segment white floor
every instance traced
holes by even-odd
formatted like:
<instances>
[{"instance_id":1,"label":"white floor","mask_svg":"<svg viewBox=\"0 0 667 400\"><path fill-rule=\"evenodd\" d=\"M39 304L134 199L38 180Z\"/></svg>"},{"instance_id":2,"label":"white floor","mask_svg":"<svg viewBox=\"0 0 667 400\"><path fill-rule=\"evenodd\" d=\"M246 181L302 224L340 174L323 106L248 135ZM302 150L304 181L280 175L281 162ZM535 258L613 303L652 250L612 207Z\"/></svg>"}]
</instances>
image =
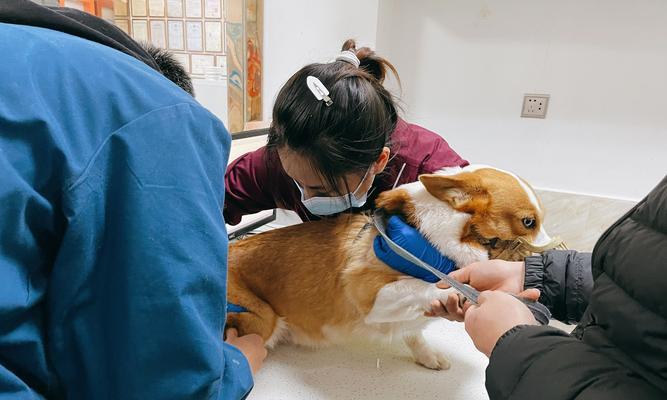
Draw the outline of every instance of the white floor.
<instances>
[{"instance_id":1,"label":"white floor","mask_svg":"<svg viewBox=\"0 0 667 400\"><path fill-rule=\"evenodd\" d=\"M477 351L463 329L463 325L439 319L426 329L426 337L428 342L444 351L449 357L452 367L445 371L431 371L414 363L408 350L399 338L394 338L393 343L352 343L348 345L312 350L291 345L281 345L269 354L263 370L256 376L255 387L249 398L253 400L348 399L381 400L396 399L463 399L467 400L488 399L484 387L484 373L487 363L486 357Z\"/></svg>"}]
</instances>

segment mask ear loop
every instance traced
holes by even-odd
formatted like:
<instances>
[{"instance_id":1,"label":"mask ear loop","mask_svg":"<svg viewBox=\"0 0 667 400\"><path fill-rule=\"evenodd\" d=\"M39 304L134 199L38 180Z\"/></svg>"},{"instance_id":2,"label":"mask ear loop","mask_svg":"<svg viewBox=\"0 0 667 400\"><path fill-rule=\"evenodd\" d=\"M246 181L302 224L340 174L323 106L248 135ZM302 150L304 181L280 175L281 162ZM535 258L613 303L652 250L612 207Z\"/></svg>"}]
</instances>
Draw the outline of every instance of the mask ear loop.
<instances>
[{"instance_id":1,"label":"mask ear loop","mask_svg":"<svg viewBox=\"0 0 667 400\"><path fill-rule=\"evenodd\" d=\"M396 188L404 170L406 165L406 163L403 163L401 168L395 181L392 187L392 190Z\"/></svg>"},{"instance_id":2,"label":"mask ear loop","mask_svg":"<svg viewBox=\"0 0 667 400\"><path fill-rule=\"evenodd\" d=\"M357 193L368 176L370 171L372 167L372 164L366 171L365 175L363 177L354 191L349 192L347 196L349 205L352 206L352 196L353 196L358 199L356 195ZM367 199L374 191L375 191L376 187L372 187L366 194Z\"/></svg>"}]
</instances>

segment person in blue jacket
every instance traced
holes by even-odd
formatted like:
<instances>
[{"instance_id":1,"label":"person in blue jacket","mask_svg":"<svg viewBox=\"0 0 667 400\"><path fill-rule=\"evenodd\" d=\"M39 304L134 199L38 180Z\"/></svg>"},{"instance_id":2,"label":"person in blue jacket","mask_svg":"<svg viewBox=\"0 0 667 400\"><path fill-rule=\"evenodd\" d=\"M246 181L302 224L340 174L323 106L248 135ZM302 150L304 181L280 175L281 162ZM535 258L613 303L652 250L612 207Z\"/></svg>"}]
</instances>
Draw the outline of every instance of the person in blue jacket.
<instances>
[{"instance_id":1,"label":"person in blue jacket","mask_svg":"<svg viewBox=\"0 0 667 400\"><path fill-rule=\"evenodd\" d=\"M28 24L0 23L0 258L0 399L237 399L246 397L253 384L251 368L258 368L266 354L260 339L228 333L227 343L223 342L226 300L227 240L222 213L225 168L231 140L223 124L188 94L159 73L155 67L133 56L131 46L124 50L76 35ZM12 5L43 12L27 1L7 0L0 8L0 21L21 21L2 14L16 11Z\"/></svg>"}]
</instances>

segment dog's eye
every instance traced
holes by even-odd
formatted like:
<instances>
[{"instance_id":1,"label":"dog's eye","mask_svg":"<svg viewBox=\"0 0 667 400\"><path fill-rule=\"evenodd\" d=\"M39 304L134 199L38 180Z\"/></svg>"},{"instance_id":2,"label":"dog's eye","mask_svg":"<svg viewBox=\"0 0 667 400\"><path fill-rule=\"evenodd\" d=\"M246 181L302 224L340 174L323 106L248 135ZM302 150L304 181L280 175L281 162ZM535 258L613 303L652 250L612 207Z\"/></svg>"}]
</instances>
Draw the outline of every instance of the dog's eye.
<instances>
[{"instance_id":1,"label":"dog's eye","mask_svg":"<svg viewBox=\"0 0 667 400\"><path fill-rule=\"evenodd\" d=\"M536 224L536 222L535 218L523 218L522 221L523 225L528 229L534 229Z\"/></svg>"}]
</instances>

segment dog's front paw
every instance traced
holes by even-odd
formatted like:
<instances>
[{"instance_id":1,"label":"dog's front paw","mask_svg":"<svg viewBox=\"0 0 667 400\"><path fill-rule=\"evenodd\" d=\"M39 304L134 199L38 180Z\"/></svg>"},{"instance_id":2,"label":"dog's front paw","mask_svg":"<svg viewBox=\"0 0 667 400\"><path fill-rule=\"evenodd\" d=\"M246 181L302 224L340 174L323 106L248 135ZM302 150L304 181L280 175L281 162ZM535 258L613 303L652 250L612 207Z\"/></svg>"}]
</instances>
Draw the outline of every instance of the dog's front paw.
<instances>
[{"instance_id":1,"label":"dog's front paw","mask_svg":"<svg viewBox=\"0 0 667 400\"><path fill-rule=\"evenodd\" d=\"M421 332L416 332L403 337L406 344L411 351L416 362L421 365L425 366L427 368L435 370L446 370L450 368L451 364L443 353L430 347L425 340Z\"/></svg>"},{"instance_id":2,"label":"dog's front paw","mask_svg":"<svg viewBox=\"0 0 667 400\"><path fill-rule=\"evenodd\" d=\"M428 349L425 351L414 354L416 362L421 365L427 368L435 370L447 370L452 366L444 354L445 353Z\"/></svg>"}]
</instances>

